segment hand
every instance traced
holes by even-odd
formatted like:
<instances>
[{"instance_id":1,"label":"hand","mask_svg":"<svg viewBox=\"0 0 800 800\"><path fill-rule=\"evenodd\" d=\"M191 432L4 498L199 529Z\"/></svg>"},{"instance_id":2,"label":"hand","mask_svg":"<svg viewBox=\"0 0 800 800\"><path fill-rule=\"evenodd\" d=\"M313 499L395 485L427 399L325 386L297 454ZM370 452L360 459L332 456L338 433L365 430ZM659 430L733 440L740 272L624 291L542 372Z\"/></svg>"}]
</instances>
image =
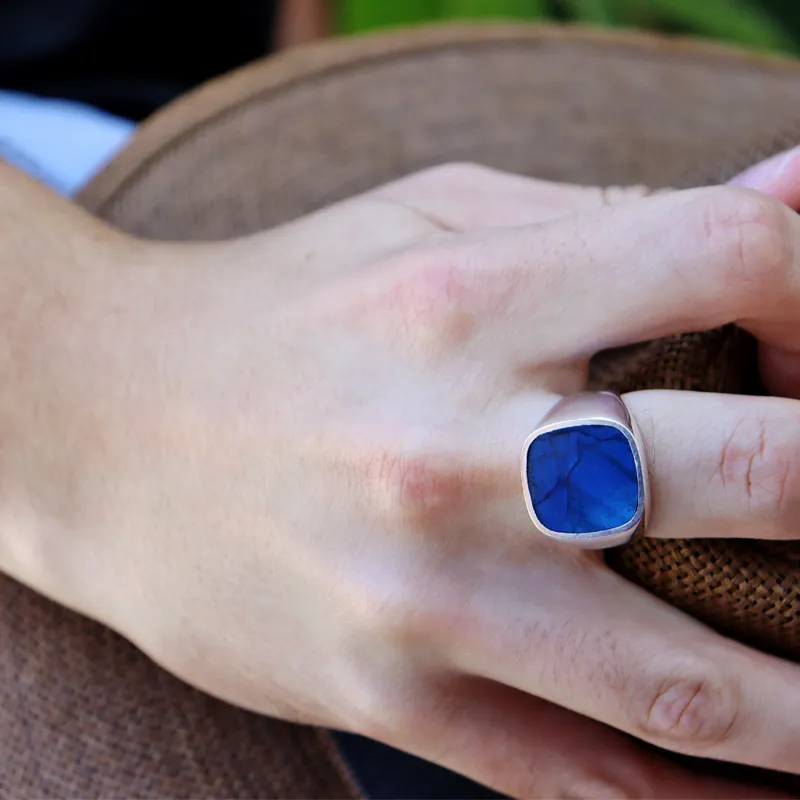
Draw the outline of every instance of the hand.
<instances>
[{"instance_id":1,"label":"hand","mask_svg":"<svg viewBox=\"0 0 800 800\"><path fill-rule=\"evenodd\" d=\"M231 242L196 245L116 241L114 257L91 263L40 303L20 304L12 389L4 388L4 455L15 477L2 483L6 501L0 562L4 570L60 601L116 628L173 673L230 702L285 719L356 731L430 759L513 796L753 797L751 789L712 782L679 770L622 734L677 752L800 772L800 668L728 640L610 572L596 552L574 552L538 536L525 513L518 467L521 442L559 397L584 388L589 358L601 348L738 321L770 347L792 352L800 347L800 219L778 201L747 189L718 187L662 194L553 185L468 166L449 166L418 174L267 233ZM644 432L657 494L648 534L661 537L736 536L787 539L794 535L800 484L800 401L646 390L625 397Z\"/></svg>"}]
</instances>

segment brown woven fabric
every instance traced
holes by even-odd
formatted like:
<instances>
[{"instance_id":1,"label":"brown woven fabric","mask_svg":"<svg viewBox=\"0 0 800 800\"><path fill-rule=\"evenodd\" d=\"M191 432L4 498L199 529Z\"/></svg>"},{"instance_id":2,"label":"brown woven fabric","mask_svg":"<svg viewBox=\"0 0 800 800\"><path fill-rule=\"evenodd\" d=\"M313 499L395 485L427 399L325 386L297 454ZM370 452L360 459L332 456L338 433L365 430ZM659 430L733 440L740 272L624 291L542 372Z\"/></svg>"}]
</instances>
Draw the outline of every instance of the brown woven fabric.
<instances>
[{"instance_id":1,"label":"brown woven fabric","mask_svg":"<svg viewBox=\"0 0 800 800\"><path fill-rule=\"evenodd\" d=\"M13 582L3 578L0 591L0 798L214 798L349 798L358 796L332 745L321 733L245 712L193 690L153 664L121 638L98 625L63 610Z\"/></svg>"},{"instance_id":2,"label":"brown woven fabric","mask_svg":"<svg viewBox=\"0 0 800 800\"><path fill-rule=\"evenodd\" d=\"M273 225L399 175L443 160L470 160L541 177L604 184L690 185L714 180L787 141L800 129L800 65L715 48L647 38L516 27L427 30L320 45L250 67L213 83L168 108L144 126L130 147L82 194L85 205L118 226L147 237L205 239L245 233ZM165 674L117 636L37 597L8 580L0 579L0 794L4 797L352 797L357 793L323 735L237 710L192 690ZM646 542L614 554L614 568L730 635L800 659L800 547L738 542ZM597 359L592 380L622 390L655 386L742 392L756 389L751 342L728 329L643 345Z\"/></svg>"},{"instance_id":3,"label":"brown woven fabric","mask_svg":"<svg viewBox=\"0 0 800 800\"><path fill-rule=\"evenodd\" d=\"M629 547L608 551L608 561L625 576L723 632L759 648L800 661L800 544L791 541L782 543L735 540L666 540L644 539ZM595 364L594 385L623 392L641 388L682 389L742 393L758 390L754 344L747 336L731 327L710 333L690 335L654 342L626 353L607 354Z\"/></svg>"}]
</instances>

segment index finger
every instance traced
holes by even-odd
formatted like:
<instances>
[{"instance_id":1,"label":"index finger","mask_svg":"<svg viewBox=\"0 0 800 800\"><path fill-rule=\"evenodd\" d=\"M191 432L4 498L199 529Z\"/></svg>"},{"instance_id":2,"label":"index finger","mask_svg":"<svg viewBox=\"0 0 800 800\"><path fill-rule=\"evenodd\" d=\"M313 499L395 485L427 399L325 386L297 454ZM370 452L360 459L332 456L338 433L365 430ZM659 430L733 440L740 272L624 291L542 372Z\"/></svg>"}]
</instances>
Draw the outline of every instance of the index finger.
<instances>
[{"instance_id":1,"label":"index finger","mask_svg":"<svg viewBox=\"0 0 800 800\"><path fill-rule=\"evenodd\" d=\"M459 296L465 299L463 313L472 316L482 347L522 362L588 357L601 350L688 331L709 330L735 321L766 342L785 345L792 338L800 344L800 269L797 246L800 241L800 217L779 201L754 191L730 187L716 187L675 192L573 215L540 225L467 234L441 246L456 249L439 258L450 269L449 284L459 284Z\"/></svg>"}]
</instances>

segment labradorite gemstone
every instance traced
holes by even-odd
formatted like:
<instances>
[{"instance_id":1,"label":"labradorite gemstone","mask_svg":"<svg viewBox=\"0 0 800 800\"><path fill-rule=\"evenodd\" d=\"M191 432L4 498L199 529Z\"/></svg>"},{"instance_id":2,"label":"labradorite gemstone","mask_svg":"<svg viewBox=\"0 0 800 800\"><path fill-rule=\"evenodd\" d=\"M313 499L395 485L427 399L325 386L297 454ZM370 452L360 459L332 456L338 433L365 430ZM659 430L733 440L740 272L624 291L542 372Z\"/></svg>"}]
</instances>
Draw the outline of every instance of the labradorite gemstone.
<instances>
[{"instance_id":1,"label":"labradorite gemstone","mask_svg":"<svg viewBox=\"0 0 800 800\"><path fill-rule=\"evenodd\" d=\"M527 478L533 507L538 518L544 526L555 532L578 534L608 530L629 523L637 512L639 492L637 472L631 444L624 434L614 427L606 425L585 425L561 429L541 434L530 445L527 456Z\"/></svg>"}]
</instances>

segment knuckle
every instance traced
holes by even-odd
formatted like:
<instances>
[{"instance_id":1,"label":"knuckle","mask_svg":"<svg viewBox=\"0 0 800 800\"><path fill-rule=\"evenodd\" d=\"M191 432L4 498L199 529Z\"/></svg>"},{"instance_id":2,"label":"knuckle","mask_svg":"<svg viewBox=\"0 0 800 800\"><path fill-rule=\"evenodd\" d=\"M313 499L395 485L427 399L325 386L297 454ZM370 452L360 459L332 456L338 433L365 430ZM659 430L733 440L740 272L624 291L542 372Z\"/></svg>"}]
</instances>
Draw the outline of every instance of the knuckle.
<instances>
[{"instance_id":1,"label":"knuckle","mask_svg":"<svg viewBox=\"0 0 800 800\"><path fill-rule=\"evenodd\" d=\"M740 704L740 688L737 682L727 677L713 664L694 661L683 664L667 675L649 685L639 696L633 717L635 733L677 750L699 752L725 743L736 726Z\"/></svg>"},{"instance_id":2,"label":"knuckle","mask_svg":"<svg viewBox=\"0 0 800 800\"><path fill-rule=\"evenodd\" d=\"M407 255L410 261L403 264L390 289L389 306L407 342L415 343L417 349L437 355L463 344L471 335L474 323L473 304L475 281L452 247L430 248Z\"/></svg>"},{"instance_id":3,"label":"knuckle","mask_svg":"<svg viewBox=\"0 0 800 800\"><path fill-rule=\"evenodd\" d=\"M796 425L785 419L747 415L740 420L722 446L719 462L715 471L714 479L727 492L732 492L736 498L741 498L748 513L753 513L777 520L786 517L797 482L794 452L797 446Z\"/></svg>"},{"instance_id":4,"label":"knuckle","mask_svg":"<svg viewBox=\"0 0 800 800\"><path fill-rule=\"evenodd\" d=\"M383 666L370 670L370 677L360 679L352 694L357 698L355 719L351 729L367 737L403 749L422 744L428 759L447 763L449 756L461 749L444 732L456 730L463 719L458 689L451 689L435 671L424 670L412 665L394 666L388 670Z\"/></svg>"},{"instance_id":5,"label":"knuckle","mask_svg":"<svg viewBox=\"0 0 800 800\"><path fill-rule=\"evenodd\" d=\"M770 297L775 297L776 283L787 279L791 262L792 243L787 219L779 203L766 196L735 187L719 187L700 192L701 206L699 216L702 226L702 236L716 263L723 272L722 278L732 288L741 290L751 300L768 292Z\"/></svg>"},{"instance_id":6,"label":"knuckle","mask_svg":"<svg viewBox=\"0 0 800 800\"><path fill-rule=\"evenodd\" d=\"M413 454L399 452L386 452L371 465L368 482L372 503L378 510L381 517L391 524L407 526L420 530L426 530L431 526L435 526L450 516L459 503L464 490L461 470L451 459L433 452Z\"/></svg>"},{"instance_id":7,"label":"knuckle","mask_svg":"<svg viewBox=\"0 0 800 800\"><path fill-rule=\"evenodd\" d=\"M391 560L384 556L365 564L360 563L352 565L336 590L337 605L347 610L348 617L366 640L371 648L378 642L383 645L380 651L385 652L387 647L400 646L405 651L432 626L428 619L436 617L436 606L428 607L419 600L424 588L421 583L428 571L402 553L393 552Z\"/></svg>"},{"instance_id":8,"label":"knuckle","mask_svg":"<svg viewBox=\"0 0 800 800\"><path fill-rule=\"evenodd\" d=\"M626 186L607 186L598 188L600 203L603 206L612 206L649 197L667 190L655 190L643 185L630 185Z\"/></svg>"},{"instance_id":9,"label":"knuckle","mask_svg":"<svg viewBox=\"0 0 800 800\"><path fill-rule=\"evenodd\" d=\"M457 186L470 185L497 174L492 168L474 162L464 161L454 161L434 166L416 173L415 177L425 181L433 181L437 183L449 184Z\"/></svg>"},{"instance_id":10,"label":"knuckle","mask_svg":"<svg viewBox=\"0 0 800 800\"><path fill-rule=\"evenodd\" d=\"M343 693L347 701L342 712L344 728L373 739L385 741L404 732L407 726L413 726L414 704L407 702L401 687L400 681L393 682L378 668L368 670L354 670Z\"/></svg>"}]
</instances>

